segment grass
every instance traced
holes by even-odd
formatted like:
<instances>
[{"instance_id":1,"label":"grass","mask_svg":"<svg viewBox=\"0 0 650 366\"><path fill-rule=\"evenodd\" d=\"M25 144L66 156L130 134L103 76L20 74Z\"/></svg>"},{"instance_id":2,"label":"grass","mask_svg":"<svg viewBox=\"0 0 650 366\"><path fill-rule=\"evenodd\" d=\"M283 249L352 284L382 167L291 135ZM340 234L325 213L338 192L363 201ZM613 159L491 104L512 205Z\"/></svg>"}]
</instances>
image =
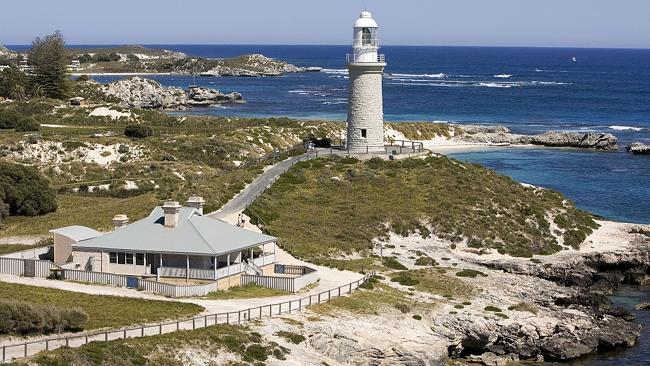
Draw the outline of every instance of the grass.
<instances>
[{"instance_id":1,"label":"grass","mask_svg":"<svg viewBox=\"0 0 650 366\"><path fill-rule=\"evenodd\" d=\"M335 298L326 303L310 306L309 310L314 313L321 315L328 315L335 314L342 311L359 314L377 314L381 311L389 311L395 308L401 304L408 304L415 305L414 301L410 299L409 294L382 283L375 283L372 289L362 290L355 292L349 296Z\"/></svg>"},{"instance_id":2,"label":"grass","mask_svg":"<svg viewBox=\"0 0 650 366\"><path fill-rule=\"evenodd\" d=\"M229 325L217 325L195 330L177 332L141 338L133 338L104 342L95 342L76 348L60 348L54 351L42 352L35 356L15 363L17 365L40 365L44 366L63 365L118 365L123 366L148 365L181 366L186 364L184 350L191 349L200 350L202 354L215 359L212 364L216 364L217 357L222 356L226 353L234 355L234 359L239 361L233 361L229 364L235 365L252 364L260 364L272 357L282 360L291 351L272 342L267 341L259 334L246 327Z\"/></svg>"},{"instance_id":3,"label":"grass","mask_svg":"<svg viewBox=\"0 0 650 366\"><path fill-rule=\"evenodd\" d=\"M0 244L0 255L3 255L18 252L24 251L28 250L42 247L44 245L33 245L11 244Z\"/></svg>"},{"instance_id":4,"label":"grass","mask_svg":"<svg viewBox=\"0 0 650 366\"><path fill-rule=\"evenodd\" d=\"M467 242L469 247L495 249L500 253L523 257L548 254L561 250L560 241L551 232L548 217L560 217L568 231L579 232L578 238L591 232L596 225L591 216L578 209L557 192L524 187L516 181L475 164L465 163L444 157L412 158L396 161L373 159L363 162L335 157L298 163L284 175L248 209L260 218L265 230L281 239L280 244L294 255L321 264L337 254L370 254L376 239L387 239L390 232L403 236L418 235L426 239L433 234L453 242Z\"/></svg>"},{"instance_id":5,"label":"grass","mask_svg":"<svg viewBox=\"0 0 650 366\"><path fill-rule=\"evenodd\" d=\"M225 291L219 291L208 294L205 298L207 299L216 300L241 299L270 297L288 295L288 292L276 289L271 289L253 284L233 287Z\"/></svg>"},{"instance_id":6,"label":"grass","mask_svg":"<svg viewBox=\"0 0 650 366\"><path fill-rule=\"evenodd\" d=\"M152 195L148 194L127 199L121 199L105 197L88 197L68 195L57 195L59 207L55 212L35 217L13 216L7 218L4 227L0 232L0 236L6 237L10 236L33 235L47 234L50 229L72 225L82 225L97 229L112 229L112 218L119 213L127 214L132 221L145 217L159 201Z\"/></svg>"},{"instance_id":7,"label":"grass","mask_svg":"<svg viewBox=\"0 0 650 366\"><path fill-rule=\"evenodd\" d=\"M92 295L55 289L0 282L0 298L11 299L37 305L47 305L51 304L61 308L69 308L78 307L85 311L89 317L84 329L88 330L108 327L115 328L129 325L142 324L169 319L173 319L195 315L201 312L203 308L194 304L169 301L148 300L113 296Z\"/></svg>"},{"instance_id":8,"label":"grass","mask_svg":"<svg viewBox=\"0 0 650 366\"><path fill-rule=\"evenodd\" d=\"M462 280L439 272L432 269L419 269L417 270L412 270L395 273L391 275L391 280L399 283L403 282L409 284L419 291L434 294L448 298L461 298L468 299L473 297L480 291L475 287Z\"/></svg>"}]
</instances>

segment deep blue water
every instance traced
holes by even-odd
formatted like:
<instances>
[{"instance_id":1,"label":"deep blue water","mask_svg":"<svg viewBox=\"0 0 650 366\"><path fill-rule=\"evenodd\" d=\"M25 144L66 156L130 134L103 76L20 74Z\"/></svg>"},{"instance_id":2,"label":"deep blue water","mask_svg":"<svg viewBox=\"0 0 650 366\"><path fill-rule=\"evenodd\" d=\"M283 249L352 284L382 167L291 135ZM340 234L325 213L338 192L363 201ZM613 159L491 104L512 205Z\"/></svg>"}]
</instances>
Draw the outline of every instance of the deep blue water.
<instances>
[{"instance_id":1,"label":"deep blue water","mask_svg":"<svg viewBox=\"0 0 650 366\"><path fill-rule=\"evenodd\" d=\"M384 84L385 118L390 121L444 121L460 123L496 123L505 125L515 132L532 133L550 130L611 132L619 137L621 149L613 153L552 149L506 149L456 154L456 158L480 163L525 182L559 190L585 209L609 219L650 224L650 156L629 156L623 148L632 141L650 142L650 50L514 48L458 47L413 47L387 46L382 48L388 63ZM326 69L319 73L291 74L282 77L254 78L167 76L151 76L165 85L185 87L194 83L226 92L240 91L248 102L236 105L194 109L191 113L248 116L282 116L344 120L346 116L347 80L345 58L349 46L152 45L204 57L226 57L252 53L260 53L302 66L320 66ZM105 83L122 77L105 76L95 78Z\"/></svg>"}]
</instances>

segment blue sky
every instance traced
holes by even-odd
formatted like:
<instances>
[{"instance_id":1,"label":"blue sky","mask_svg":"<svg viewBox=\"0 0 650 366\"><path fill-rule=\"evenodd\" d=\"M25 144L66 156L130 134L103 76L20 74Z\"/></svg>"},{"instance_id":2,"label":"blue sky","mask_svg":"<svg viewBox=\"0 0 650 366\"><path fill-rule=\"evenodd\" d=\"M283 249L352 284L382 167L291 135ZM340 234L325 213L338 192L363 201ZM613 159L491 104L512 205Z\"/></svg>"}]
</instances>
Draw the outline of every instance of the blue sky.
<instances>
[{"instance_id":1,"label":"blue sky","mask_svg":"<svg viewBox=\"0 0 650 366\"><path fill-rule=\"evenodd\" d=\"M206 44L344 44L350 43L352 22L365 6L373 12L381 27L383 44L421 45L539 46L616 47L650 48L650 0L364 0L329 0L325 1L293 0L214 0L182 1L160 0L113 0L109 1L77 0L17 0L1 2L0 11L0 44L27 44L36 36L50 33L57 28L63 32L69 44L166 44L183 43Z\"/></svg>"}]
</instances>

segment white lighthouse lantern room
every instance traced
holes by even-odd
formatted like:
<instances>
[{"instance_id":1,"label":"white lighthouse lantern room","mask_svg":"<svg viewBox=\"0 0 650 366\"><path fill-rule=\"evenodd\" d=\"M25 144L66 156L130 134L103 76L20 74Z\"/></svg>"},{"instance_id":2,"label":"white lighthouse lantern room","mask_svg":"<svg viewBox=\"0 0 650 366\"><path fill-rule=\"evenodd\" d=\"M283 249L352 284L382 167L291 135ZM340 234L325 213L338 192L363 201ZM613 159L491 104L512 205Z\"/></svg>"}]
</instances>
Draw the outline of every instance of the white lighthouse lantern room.
<instances>
[{"instance_id":1,"label":"white lighthouse lantern room","mask_svg":"<svg viewBox=\"0 0 650 366\"><path fill-rule=\"evenodd\" d=\"M349 83L347 141L347 150L355 152L384 152L384 130L382 80L386 65L384 55L378 53L379 47L378 26L370 12L363 11L354 24L353 31L353 53L347 56L349 76Z\"/></svg>"}]
</instances>

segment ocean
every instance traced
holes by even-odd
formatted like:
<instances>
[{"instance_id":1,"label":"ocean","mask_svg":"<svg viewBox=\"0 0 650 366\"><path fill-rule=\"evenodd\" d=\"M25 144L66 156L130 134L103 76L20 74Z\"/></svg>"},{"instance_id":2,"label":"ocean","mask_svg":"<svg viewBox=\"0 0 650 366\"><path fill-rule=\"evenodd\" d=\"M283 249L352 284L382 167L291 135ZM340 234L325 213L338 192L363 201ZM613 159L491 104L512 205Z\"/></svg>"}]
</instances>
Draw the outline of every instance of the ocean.
<instances>
[{"instance_id":1,"label":"ocean","mask_svg":"<svg viewBox=\"0 0 650 366\"><path fill-rule=\"evenodd\" d=\"M616 152L601 152L570 149L535 148L501 148L454 154L453 158L479 163L520 181L560 191L582 208L610 220L650 224L650 156L634 156L625 152L625 146L634 141L650 143L650 50L457 47L416 47L386 46L382 48L388 63L384 83L385 119L389 121L441 121L464 124L501 124L518 133L536 133L549 130L610 132L619 138L620 149ZM227 57L257 52L302 66L319 66L324 68L323 72L285 75L281 77L254 78L170 76L151 76L164 85L186 87L194 83L226 92L239 91L248 103L195 109L189 113L256 117L285 116L298 118L346 120L347 79L345 56L350 50L350 46L194 45L150 45L204 57ZM646 326L640 345L620 353L593 356L579 364L600 365L645 364L650 357L647 326L650 321L646 313L637 312L638 320ZM636 302L648 301L648 289L625 287L613 297L614 301L629 308ZM105 76L94 78L102 83L122 77Z\"/></svg>"},{"instance_id":2,"label":"ocean","mask_svg":"<svg viewBox=\"0 0 650 366\"><path fill-rule=\"evenodd\" d=\"M384 82L385 119L389 121L443 121L453 123L501 124L518 133L536 133L549 130L609 132L617 136L621 147L618 152L598 152L563 149L496 149L451 155L456 158L479 163L524 182L560 191L576 202L578 206L607 219L650 224L650 157L626 154L624 147L634 141L650 143L650 50L454 47L416 47L384 46L381 51L386 54L388 65ZM189 113L256 117L285 116L298 118L346 120L347 74L345 67L345 54L350 51L348 46L192 45L150 45L184 52L190 55L206 57L226 57L252 53L260 53L302 66L319 66L325 68L322 72L286 75L282 77L255 78L170 76L151 76L164 85L186 87L194 83L226 92L239 91L248 103L195 109ZM94 77L103 82L115 80L121 76Z\"/></svg>"}]
</instances>

